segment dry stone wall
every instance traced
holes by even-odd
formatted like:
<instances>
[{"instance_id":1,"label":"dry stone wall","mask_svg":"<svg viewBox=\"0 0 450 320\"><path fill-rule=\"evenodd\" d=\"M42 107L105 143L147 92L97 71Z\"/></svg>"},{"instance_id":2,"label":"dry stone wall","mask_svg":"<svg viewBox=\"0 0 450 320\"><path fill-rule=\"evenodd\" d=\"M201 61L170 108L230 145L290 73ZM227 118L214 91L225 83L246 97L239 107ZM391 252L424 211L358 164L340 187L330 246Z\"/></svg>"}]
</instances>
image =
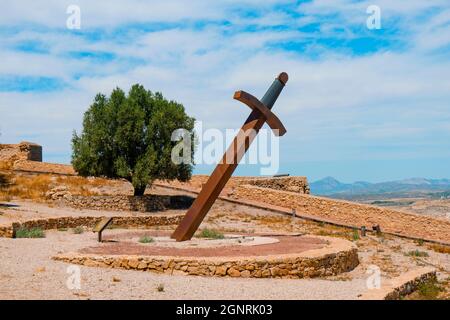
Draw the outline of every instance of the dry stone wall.
<instances>
[{"instance_id":1,"label":"dry stone wall","mask_svg":"<svg viewBox=\"0 0 450 320\"><path fill-rule=\"evenodd\" d=\"M243 185L253 185L277 190L293 192L304 194L310 194L310 188L306 177L298 176L276 177L246 177L236 176L229 179L221 195L226 196L236 188ZM170 186L176 187L187 188L201 189L208 179L210 177L206 175L194 175L189 182L170 181ZM168 183L162 181L157 181L157 183L163 185Z\"/></svg>"},{"instance_id":2,"label":"dry stone wall","mask_svg":"<svg viewBox=\"0 0 450 320\"><path fill-rule=\"evenodd\" d=\"M280 207L295 209L300 216L303 214L338 223L358 228L362 226L370 228L374 225L380 225L382 231L424 239L428 239L445 243L450 243L450 221L446 220L413 214L367 205L350 202L349 201L337 200L314 196L276 190L247 185L237 187L231 195L229 196L234 199L244 199Z\"/></svg>"},{"instance_id":3,"label":"dry stone wall","mask_svg":"<svg viewBox=\"0 0 450 320\"><path fill-rule=\"evenodd\" d=\"M14 236L14 231L12 226L10 225L8 226L0 226L0 237L7 238L13 238Z\"/></svg>"},{"instance_id":4,"label":"dry stone wall","mask_svg":"<svg viewBox=\"0 0 450 320\"><path fill-rule=\"evenodd\" d=\"M119 211L135 211L142 212L163 211L167 209L181 209L188 208L194 199L186 196L153 195L135 196L118 195L114 196L74 196L63 192L50 195L48 196L53 200L57 200L59 196L66 205L76 208L81 209L106 210Z\"/></svg>"},{"instance_id":5,"label":"dry stone wall","mask_svg":"<svg viewBox=\"0 0 450 320\"><path fill-rule=\"evenodd\" d=\"M21 222L15 222L7 226L0 226L0 237L13 238L15 234L15 231L21 228L29 229L34 228L39 228L43 230L47 230L65 228L74 228L79 226L83 226L89 228L93 228L96 224L100 222L103 217L89 216L76 216L72 217L59 217L44 219L38 219ZM131 228L145 228L155 226L160 226L175 225L179 224L184 215L148 215L144 216L113 216L112 227Z\"/></svg>"},{"instance_id":6,"label":"dry stone wall","mask_svg":"<svg viewBox=\"0 0 450 320\"><path fill-rule=\"evenodd\" d=\"M258 278L311 278L335 275L353 270L359 263L356 247L349 242L341 239L335 239L334 248L330 247L297 254L259 257L249 257L244 259L222 258L200 258L137 256L109 255L105 256L99 255L74 253L57 255L53 259L74 264L95 267L130 269L170 274L227 277Z\"/></svg>"},{"instance_id":7,"label":"dry stone wall","mask_svg":"<svg viewBox=\"0 0 450 320\"><path fill-rule=\"evenodd\" d=\"M417 290L418 287L423 284L435 282L437 278L435 269L431 267L423 267L417 269L411 270L394 279L384 281L384 284L379 288L370 289L359 298L361 300L399 300Z\"/></svg>"},{"instance_id":8,"label":"dry stone wall","mask_svg":"<svg viewBox=\"0 0 450 320\"><path fill-rule=\"evenodd\" d=\"M273 189L277 190L294 192L302 194L310 194L310 189L306 177L275 177L271 178L253 178L243 179L242 182L243 184L247 184L265 188Z\"/></svg>"},{"instance_id":9,"label":"dry stone wall","mask_svg":"<svg viewBox=\"0 0 450 320\"><path fill-rule=\"evenodd\" d=\"M67 175L76 175L76 173L71 165L58 164L32 161L28 160L19 160L15 162L14 161L13 170L18 171L23 171L28 172L56 174Z\"/></svg>"}]
</instances>

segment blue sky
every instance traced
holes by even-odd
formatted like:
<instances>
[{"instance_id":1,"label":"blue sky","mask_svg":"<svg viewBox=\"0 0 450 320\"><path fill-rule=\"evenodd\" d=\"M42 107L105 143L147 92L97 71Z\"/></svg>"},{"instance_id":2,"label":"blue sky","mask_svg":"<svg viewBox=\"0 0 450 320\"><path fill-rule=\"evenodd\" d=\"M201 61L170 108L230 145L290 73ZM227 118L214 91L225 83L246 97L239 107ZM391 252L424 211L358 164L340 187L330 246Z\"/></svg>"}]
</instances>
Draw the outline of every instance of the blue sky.
<instances>
[{"instance_id":1,"label":"blue sky","mask_svg":"<svg viewBox=\"0 0 450 320\"><path fill-rule=\"evenodd\" d=\"M347 182L358 180L381 181L411 177L450 178L450 3L446 0L397 0L362 1L340 0L287 1L281 0L205 1L64 1L48 0L44 1L3 1L0 22L0 142L11 143L28 140L44 145L44 160L54 162L70 162L70 140L73 129L80 130L82 116L97 92L108 94L117 85L127 90L133 83L141 83L153 91L162 91L165 96L183 103L188 111L206 127L223 129L240 127L249 111L231 99L234 92L240 88L260 97L280 70L288 72L291 80L273 109L289 131L280 141L280 172L306 176L312 181L330 175ZM66 9L73 3L81 8L81 30L66 29ZM381 10L381 30L369 30L366 26L368 5L378 5ZM244 165L237 174L258 174L257 168ZM196 173L208 173L212 167L198 166Z\"/></svg>"}]
</instances>

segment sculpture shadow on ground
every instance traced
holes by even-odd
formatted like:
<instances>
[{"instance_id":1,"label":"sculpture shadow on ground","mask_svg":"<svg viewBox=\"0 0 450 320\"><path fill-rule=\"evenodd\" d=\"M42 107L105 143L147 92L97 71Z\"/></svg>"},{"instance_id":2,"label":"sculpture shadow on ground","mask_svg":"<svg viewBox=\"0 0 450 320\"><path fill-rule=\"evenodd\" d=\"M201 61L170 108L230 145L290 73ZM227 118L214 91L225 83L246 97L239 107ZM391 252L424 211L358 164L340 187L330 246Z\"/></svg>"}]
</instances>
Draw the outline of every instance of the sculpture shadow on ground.
<instances>
[{"instance_id":1,"label":"sculpture shadow on ground","mask_svg":"<svg viewBox=\"0 0 450 320\"><path fill-rule=\"evenodd\" d=\"M190 196L184 195L172 195L174 196L170 196L169 210L170 209L188 209L192 204L195 198Z\"/></svg>"},{"instance_id":2,"label":"sculpture shadow on ground","mask_svg":"<svg viewBox=\"0 0 450 320\"><path fill-rule=\"evenodd\" d=\"M7 208L15 208L20 207L19 205L10 203L0 203L0 207Z\"/></svg>"},{"instance_id":3,"label":"sculpture shadow on ground","mask_svg":"<svg viewBox=\"0 0 450 320\"><path fill-rule=\"evenodd\" d=\"M160 195L150 194L152 195L147 195L135 197L129 197L128 201L130 208L134 211L149 212L169 210L188 210L196 198L186 195Z\"/></svg>"}]
</instances>

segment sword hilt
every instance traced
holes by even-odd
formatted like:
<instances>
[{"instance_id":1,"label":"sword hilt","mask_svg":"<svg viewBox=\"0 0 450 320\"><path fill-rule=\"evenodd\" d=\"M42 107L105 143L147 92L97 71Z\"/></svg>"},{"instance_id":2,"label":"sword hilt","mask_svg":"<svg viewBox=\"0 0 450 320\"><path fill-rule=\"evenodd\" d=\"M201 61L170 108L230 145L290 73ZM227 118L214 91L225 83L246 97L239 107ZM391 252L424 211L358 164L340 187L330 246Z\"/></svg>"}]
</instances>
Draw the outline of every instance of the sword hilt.
<instances>
[{"instance_id":1,"label":"sword hilt","mask_svg":"<svg viewBox=\"0 0 450 320\"><path fill-rule=\"evenodd\" d=\"M288 80L288 74L285 72L281 72L278 76L274 81L260 101L268 108L271 109L276 101L287 82Z\"/></svg>"},{"instance_id":2,"label":"sword hilt","mask_svg":"<svg viewBox=\"0 0 450 320\"><path fill-rule=\"evenodd\" d=\"M252 113L247 121L252 121L260 116L263 116L270 127L273 131L276 136L282 136L286 133L286 129L276 115L271 112L271 109L276 101L281 92L285 85L288 80L288 76L286 72L282 72L274 81L265 94L261 100L244 91L236 91L233 98L242 102L258 113Z\"/></svg>"}]
</instances>

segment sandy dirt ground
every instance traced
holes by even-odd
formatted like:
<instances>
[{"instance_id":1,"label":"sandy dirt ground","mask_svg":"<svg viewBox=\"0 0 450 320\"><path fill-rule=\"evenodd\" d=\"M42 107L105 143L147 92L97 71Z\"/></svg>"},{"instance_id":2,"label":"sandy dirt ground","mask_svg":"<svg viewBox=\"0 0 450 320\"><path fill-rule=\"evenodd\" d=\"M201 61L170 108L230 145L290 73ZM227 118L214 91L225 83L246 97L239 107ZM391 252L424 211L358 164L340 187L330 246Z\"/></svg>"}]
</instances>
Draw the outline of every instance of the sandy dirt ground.
<instances>
[{"instance_id":1,"label":"sandy dirt ground","mask_svg":"<svg viewBox=\"0 0 450 320\"><path fill-rule=\"evenodd\" d=\"M241 279L160 275L155 273L112 269L104 269L79 266L81 273L81 288L70 290L66 283L71 275L68 271L69 264L50 260L51 256L61 252L73 251L95 243L96 237L90 231L80 235L70 234L70 230L66 232L50 231L45 239L0 239L0 249L2 253L2 261L0 265L0 299L335 299L353 299L366 290L364 279L342 280L294 280L272 279ZM163 293L157 290L158 285L164 287Z\"/></svg>"},{"instance_id":2,"label":"sandy dirt ground","mask_svg":"<svg viewBox=\"0 0 450 320\"><path fill-rule=\"evenodd\" d=\"M172 276L138 271L74 266L81 271L81 289L69 289L66 283L71 275L68 271L69 264L52 260L51 257L59 253L76 251L97 245L96 235L89 231L76 235L72 230L62 231L52 230L46 232L46 237L41 239L14 239L0 238L0 299L357 299L359 295L368 290L366 282L370 275L366 272L374 266L380 268L382 281L386 281L407 271L422 266L434 266L438 271L439 280L449 279L450 273L450 254L434 252L428 243L421 243L390 236L369 236L362 238L356 237L352 230L311 222L241 205L218 201L210 211L202 227L214 228L227 233L300 233L344 238L356 242L361 263L354 271L323 279L242 279L187 276ZM2 223L54 216L83 215L134 215L142 213L81 210L60 206L21 200L13 200L0 208ZM112 235L128 232L132 230L111 229L104 233ZM182 213L184 210L171 210L152 214L165 214ZM410 254L416 251L427 254L420 257ZM168 230L174 227L159 227L154 230ZM155 192L168 192L156 189Z\"/></svg>"}]
</instances>

